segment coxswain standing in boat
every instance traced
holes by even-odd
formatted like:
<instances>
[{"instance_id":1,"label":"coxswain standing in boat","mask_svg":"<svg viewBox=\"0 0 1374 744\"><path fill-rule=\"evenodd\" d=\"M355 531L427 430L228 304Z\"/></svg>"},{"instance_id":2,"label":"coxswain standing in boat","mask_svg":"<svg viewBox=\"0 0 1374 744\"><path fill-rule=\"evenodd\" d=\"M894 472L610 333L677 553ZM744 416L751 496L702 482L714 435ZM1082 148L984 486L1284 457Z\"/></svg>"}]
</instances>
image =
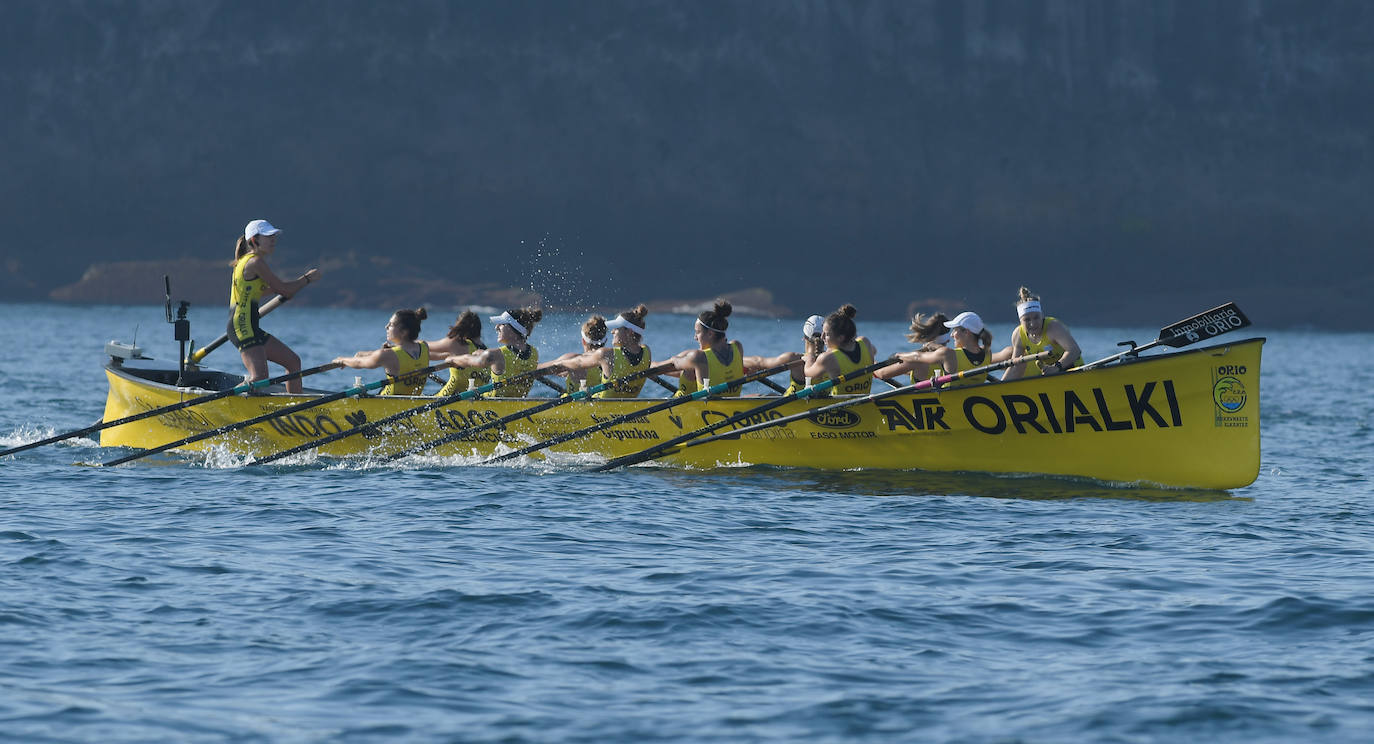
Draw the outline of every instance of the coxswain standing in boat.
<instances>
[{"instance_id":1,"label":"coxswain standing in boat","mask_svg":"<svg viewBox=\"0 0 1374 744\"><path fill-rule=\"evenodd\" d=\"M646 305L641 304L631 310L625 311L608 321L603 321L602 330L612 333L613 347L587 348L582 355L566 356L549 366L553 369L563 368L571 372L580 369L587 371L585 383L589 388L608 380L615 380L647 370L652 366L651 349L642 343L645 330L645 318L649 312ZM636 398L644 386L644 378L640 377L631 381L612 385L593 396L600 399ZM584 348L590 346L588 326L583 325ZM569 381L569 392L574 392L571 375Z\"/></svg>"},{"instance_id":2,"label":"coxswain standing in boat","mask_svg":"<svg viewBox=\"0 0 1374 744\"><path fill-rule=\"evenodd\" d=\"M921 348L913 352L900 353L895 356L901 361L875 371L875 376L880 379L891 380L909 372L911 384L943 374L943 368L939 366L945 359L945 352L951 339L950 330L944 324L950 319L943 313L938 312L930 315L919 313L913 317L907 339L910 343L919 344Z\"/></svg>"},{"instance_id":3,"label":"coxswain standing in boat","mask_svg":"<svg viewBox=\"0 0 1374 744\"><path fill-rule=\"evenodd\" d=\"M426 342L418 341L422 321L427 318L427 311L423 308L413 310L407 309L397 310L386 325L387 344L380 349L359 351L353 357L335 357L334 362L353 369L385 369L390 382L379 391L379 395L420 395L428 378L418 372L430 367L430 349Z\"/></svg>"},{"instance_id":4,"label":"coxswain standing in boat","mask_svg":"<svg viewBox=\"0 0 1374 744\"><path fill-rule=\"evenodd\" d=\"M744 357L741 343L727 339L728 317L733 309L731 303L722 299L715 301L712 309L701 312L694 325L694 336L700 348L681 352L672 358L680 375L680 385L675 397L685 396L707 387L739 379L744 376ZM732 396L739 396L739 388L727 393Z\"/></svg>"},{"instance_id":5,"label":"coxswain standing in boat","mask_svg":"<svg viewBox=\"0 0 1374 744\"><path fill-rule=\"evenodd\" d=\"M819 353L815 345L809 344L804 359L805 365L802 371L810 385L828 379L837 380L843 375L848 375L873 364L875 355L874 347L869 339L858 335L854 319L858 313L853 305L845 304L825 318L823 325L822 337L827 350ZM872 374L865 374L853 379L848 379L832 388L828 393L843 395L867 394L871 391Z\"/></svg>"},{"instance_id":6,"label":"coxswain standing in boat","mask_svg":"<svg viewBox=\"0 0 1374 744\"><path fill-rule=\"evenodd\" d=\"M1080 346L1066 326L1056 318L1045 316L1038 296L1032 294L1025 286L1019 288L1017 310L1019 323L1012 333L1011 351L1014 356L1034 355L1047 349L1052 352L1048 358L1034 360L1041 376L1055 374L1083 365ZM1027 363L1011 366L1003 375L1003 380L1019 379L1025 375Z\"/></svg>"},{"instance_id":7,"label":"coxswain standing in boat","mask_svg":"<svg viewBox=\"0 0 1374 744\"><path fill-rule=\"evenodd\" d=\"M265 220L253 220L246 225L242 238L237 239L230 297L230 315L226 333L232 344L238 349L247 372L243 382L252 382L269 378L268 361L280 365L290 374L301 370L300 357L276 337L262 331L259 324L259 301L266 288L289 300L297 292L320 277L319 269L312 268L295 280L283 281L274 274L266 261L274 252L279 230ZM302 390L302 382L297 378L285 382L286 392L299 394Z\"/></svg>"},{"instance_id":8,"label":"coxswain standing in boat","mask_svg":"<svg viewBox=\"0 0 1374 744\"><path fill-rule=\"evenodd\" d=\"M476 353L488 348L481 338L481 326L479 316L470 310L465 310L457 318L444 338L429 342L428 346L432 358L441 360L453 356ZM481 368L460 368L450 366L448 370L449 376L447 381L437 393L435 397L446 397L468 391L474 383L478 386L485 384L489 381L489 372Z\"/></svg>"},{"instance_id":9,"label":"coxswain standing in boat","mask_svg":"<svg viewBox=\"0 0 1374 744\"><path fill-rule=\"evenodd\" d=\"M488 318L494 327L500 347L447 357L448 364L456 367L475 370L484 368L490 372L492 382L500 384L512 378L535 370L538 365L538 350L526 341L537 323L542 319L542 310L535 308L509 309L498 316ZM526 376L508 385L504 385L495 391L502 397L526 397L533 384L533 376Z\"/></svg>"}]
</instances>

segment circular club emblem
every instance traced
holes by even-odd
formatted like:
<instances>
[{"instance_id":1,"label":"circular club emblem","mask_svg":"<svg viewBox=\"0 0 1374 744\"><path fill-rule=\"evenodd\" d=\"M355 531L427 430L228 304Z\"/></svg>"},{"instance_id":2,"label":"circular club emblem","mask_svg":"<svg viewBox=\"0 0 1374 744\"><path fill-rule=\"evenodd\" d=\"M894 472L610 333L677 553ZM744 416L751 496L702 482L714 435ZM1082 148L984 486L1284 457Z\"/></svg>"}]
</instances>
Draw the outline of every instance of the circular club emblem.
<instances>
[{"instance_id":1,"label":"circular club emblem","mask_svg":"<svg viewBox=\"0 0 1374 744\"><path fill-rule=\"evenodd\" d=\"M1247 391L1243 383L1235 377L1226 376L1219 379L1213 385L1213 398L1217 407L1227 413L1236 413L1243 408L1247 400Z\"/></svg>"}]
</instances>

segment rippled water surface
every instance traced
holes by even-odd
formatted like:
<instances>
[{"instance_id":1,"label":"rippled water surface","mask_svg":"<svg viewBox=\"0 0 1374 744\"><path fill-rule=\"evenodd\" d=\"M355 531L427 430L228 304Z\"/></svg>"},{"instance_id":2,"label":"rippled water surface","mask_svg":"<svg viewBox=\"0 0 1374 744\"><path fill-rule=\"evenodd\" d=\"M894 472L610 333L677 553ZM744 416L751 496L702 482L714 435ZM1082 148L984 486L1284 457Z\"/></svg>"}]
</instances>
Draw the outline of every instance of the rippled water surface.
<instances>
[{"instance_id":1,"label":"rippled water surface","mask_svg":"<svg viewBox=\"0 0 1374 744\"><path fill-rule=\"evenodd\" d=\"M0 739L19 741L185 742L464 741L1359 741L1374 737L1374 528L1370 505L1373 337L1273 331L1260 326L1234 335L1264 335L1262 474L1253 486L1230 492L1143 489L1067 479L890 472L827 472L749 467L707 472L652 467L592 475L577 467L323 464L244 470L230 457L171 457L105 470L74 464L111 459L88 438L0 459ZM12 352L0 361L0 445L9 446L91 424L102 414L104 341L134 335L153 357L176 358L161 308L0 306L0 334ZM263 322L313 363L379 343L386 313L291 307ZM750 352L777 353L792 346L799 322L738 319L731 326ZM1109 355L1122 339L1151 340L1173 316L1128 329L1075 328L1090 359ZM690 345L691 320L651 315L649 341L661 357ZM575 347L577 318L554 315L534 332L545 355ZM883 354L904 347L898 323L860 323ZM198 336L221 332L220 310L192 310ZM353 373L316 377L316 386L343 389ZM226 347L207 361L234 370L237 355ZM1350 349L1315 362L1312 348Z\"/></svg>"}]
</instances>

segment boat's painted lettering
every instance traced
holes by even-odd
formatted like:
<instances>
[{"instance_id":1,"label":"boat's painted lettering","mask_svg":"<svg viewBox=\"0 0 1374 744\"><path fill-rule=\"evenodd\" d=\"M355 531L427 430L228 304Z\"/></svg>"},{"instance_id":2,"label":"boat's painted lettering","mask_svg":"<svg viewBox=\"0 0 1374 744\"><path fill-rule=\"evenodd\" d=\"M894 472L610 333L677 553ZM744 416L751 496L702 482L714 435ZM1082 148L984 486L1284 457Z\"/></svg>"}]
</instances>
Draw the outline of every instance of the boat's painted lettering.
<instances>
[{"instance_id":1,"label":"boat's painted lettering","mask_svg":"<svg viewBox=\"0 0 1374 744\"><path fill-rule=\"evenodd\" d=\"M1167 424L1157 410L1150 404L1149 400L1156 387L1156 382L1152 381L1145 384L1142 390L1138 394L1134 385L1127 383L1125 390L1128 403L1137 429L1145 429L1144 417L1147 413L1158 428L1166 428Z\"/></svg>"},{"instance_id":2,"label":"boat's painted lettering","mask_svg":"<svg viewBox=\"0 0 1374 744\"><path fill-rule=\"evenodd\" d=\"M460 410L451 409L438 409L434 411L434 418L437 427L443 430L460 430L473 428L498 419L498 414L492 410L472 410L466 413Z\"/></svg>"},{"instance_id":3,"label":"boat's painted lettering","mask_svg":"<svg viewBox=\"0 0 1374 744\"><path fill-rule=\"evenodd\" d=\"M1229 376L1242 375L1246 374L1247 368L1243 365L1222 365L1217 368L1217 372L1219 376Z\"/></svg>"},{"instance_id":4,"label":"boat's painted lettering","mask_svg":"<svg viewBox=\"0 0 1374 744\"><path fill-rule=\"evenodd\" d=\"M1113 420L1103 392L1100 388L1093 388L1093 395L1098 405L1098 409L1104 424L1109 431L1130 430L1132 427L1130 421L1117 421Z\"/></svg>"},{"instance_id":5,"label":"boat's painted lettering","mask_svg":"<svg viewBox=\"0 0 1374 744\"><path fill-rule=\"evenodd\" d=\"M1039 433L1043 434L1050 433L1037 421L1039 414L1039 410L1034 400L1028 396L1022 395L1003 395L1002 399L1008 413L1011 423L1019 433L1026 433L1026 426L1029 426Z\"/></svg>"},{"instance_id":6,"label":"boat's painted lettering","mask_svg":"<svg viewBox=\"0 0 1374 744\"><path fill-rule=\"evenodd\" d=\"M989 399L981 396L971 396L964 401L963 408L965 417L973 428L988 434L999 434L1006 430L1006 417L1001 408L996 403ZM991 413L992 423L983 423L975 413L975 408L985 408Z\"/></svg>"},{"instance_id":7,"label":"boat's painted lettering","mask_svg":"<svg viewBox=\"0 0 1374 744\"><path fill-rule=\"evenodd\" d=\"M1064 391L1062 409L1057 411L1049 394L1039 392L1034 399L1030 395L1009 394L1000 396L1000 401L988 396L973 395L965 399L963 406L964 417L972 428L994 436L1012 429L1019 433L1073 433L1077 429L1089 428L1098 432L1177 427L1182 426L1182 415L1172 379L1147 382L1138 387L1134 384L1126 384L1119 394L1111 394L1102 388L1092 388L1090 394L1096 410L1091 410L1084 399L1090 392L1084 391L1082 398L1076 391ZM1123 404L1130 417L1118 419L1113 416L1123 416Z\"/></svg>"},{"instance_id":8,"label":"boat's painted lettering","mask_svg":"<svg viewBox=\"0 0 1374 744\"><path fill-rule=\"evenodd\" d=\"M1102 427L1092 416L1077 394L1071 390L1066 390L1064 398L1064 408L1066 419L1066 432L1073 433L1077 424L1086 424L1098 432L1103 431Z\"/></svg>"},{"instance_id":9,"label":"boat's painted lettering","mask_svg":"<svg viewBox=\"0 0 1374 744\"><path fill-rule=\"evenodd\" d=\"M756 414L730 424L732 429L742 428L782 417L782 414L774 410ZM701 412L702 424L711 425L729 419L732 415L719 411L707 409Z\"/></svg>"},{"instance_id":10,"label":"boat's painted lettering","mask_svg":"<svg viewBox=\"0 0 1374 744\"><path fill-rule=\"evenodd\" d=\"M877 408L887 422L890 432L900 427L907 430L931 431L938 427L945 430L951 429L943 419L945 409L937 398L911 398L909 411L900 401L889 399L882 399L876 402Z\"/></svg>"},{"instance_id":11,"label":"boat's painted lettering","mask_svg":"<svg viewBox=\"0 0 1374 744\"><path fill-rule=\"evenodd\" d=\"M842 409L815 412L808 417L811 421L819 426L833 429L850 428L860 423L862 417L854 412Z\"/></svg>"},{"instance_id":12,"label":"boat's painted lettering","mask_svg":"<svg viewBox=\"0 0 1374 744\"><path fill-rule=\"evenodd\" d=\"M1041 403L1042 409L1050 426L1052 431L1057 434L1064 433L1049 398L1048 394L1042 392L1037 395Z\"/></svg>"},{"instance_id":13,"label":"boat's painted lettering","mask_svg":"<svg viewBox=\"0 0 1374 744\"><path fill-rule=\"evenodd\" d=\"M660 436L655 430L649 429L631 428L625 429L611 428L600 432L605 438L619 441L630 440L659 440Z\"/></svg>"}]
</instances>

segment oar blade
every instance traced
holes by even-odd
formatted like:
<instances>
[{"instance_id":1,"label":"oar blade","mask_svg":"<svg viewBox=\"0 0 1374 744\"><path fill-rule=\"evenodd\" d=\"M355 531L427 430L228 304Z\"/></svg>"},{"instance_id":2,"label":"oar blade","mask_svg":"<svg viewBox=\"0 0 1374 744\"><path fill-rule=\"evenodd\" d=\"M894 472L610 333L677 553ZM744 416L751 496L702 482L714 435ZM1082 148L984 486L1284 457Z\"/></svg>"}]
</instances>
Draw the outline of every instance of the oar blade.
<instances>
[{"instance_id":1,"label":"oar blade","mask_svg":"<svg viewBox=\"0 0 1374 744\"><path fill-rule=\"evenodd\" d=\"M1237 306L1234 302L1230 302L1161 329L1158 339L1159 343L1175 348L1179 348L1229 332L1250 326L1251 322Z\"/></svg>"}]
</instances>

